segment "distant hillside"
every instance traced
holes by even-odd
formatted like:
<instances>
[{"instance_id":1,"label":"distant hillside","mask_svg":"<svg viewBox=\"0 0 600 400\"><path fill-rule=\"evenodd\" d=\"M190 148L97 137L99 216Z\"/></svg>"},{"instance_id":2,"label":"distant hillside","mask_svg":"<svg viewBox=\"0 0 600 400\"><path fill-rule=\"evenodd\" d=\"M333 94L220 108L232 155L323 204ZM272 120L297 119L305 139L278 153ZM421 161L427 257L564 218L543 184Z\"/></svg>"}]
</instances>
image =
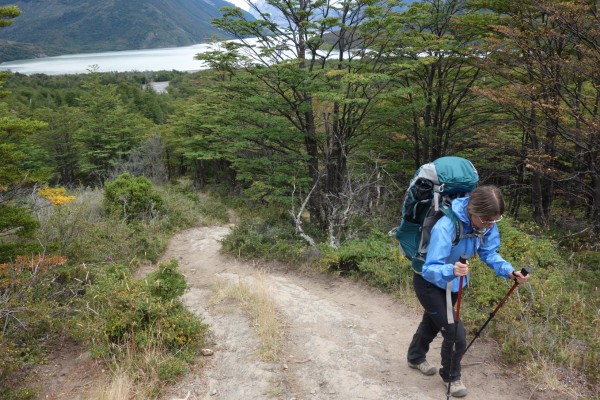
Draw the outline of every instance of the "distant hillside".
<instances>
[{"instance_id":1,"label":"distant hillside","mask_svg":"<svg viewBox=\"0 0 600 400\"><path fill-rule=\"evenodd\" d=\"M0 0L0 6L17 5L23 13L13 21L12 26L0 30L0 62L23 58L30 58L51 55L120 50L184 46L204 42L215 35L225 37L224 33L211 26L211 19L221 15L220 8L233 5L223 0L18 0Z\"/></svg>"}]
</instances>

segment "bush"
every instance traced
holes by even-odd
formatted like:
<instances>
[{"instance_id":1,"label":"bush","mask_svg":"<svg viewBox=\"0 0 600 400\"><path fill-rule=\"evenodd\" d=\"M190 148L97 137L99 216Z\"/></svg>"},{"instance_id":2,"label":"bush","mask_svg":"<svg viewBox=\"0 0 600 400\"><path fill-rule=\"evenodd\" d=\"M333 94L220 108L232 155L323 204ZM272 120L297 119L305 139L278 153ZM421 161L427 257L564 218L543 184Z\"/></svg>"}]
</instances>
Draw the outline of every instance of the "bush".
<instances>
[{"instance_id":1,"label":"bush","mask_svg":"<svg viewBox=\"0 0 600 400\"><path fill-rule=\"evenodd\" d=\"M211 196L194 192L192 187L185 184L181 185L177 184L157 188L164 202L165 215L168 220L169 227L172 229L183 228L199 224L226 223L229 219L227 209L222 203Z\"/></svg>"},{"instance_id":2,"label":"bush","mask_svg":"<svg viewBox=\"0 0 600 400\"><path fill-rule=\"evenodd\" d=\"M38 217L41 222L41 227L38 231L39 242L47 249L51 249L65 255L73 262L97 263L105 262L129 264L138 259L146 259L156 263L166 248L170 235L174 232L207 221L212 221L212 217L203 217L202 209L219 209L216 201L209 197L190 193L184 193L176 187L155 188L163 202L164 211L152 219L143 221L139 220L127 221L115 215L106 215L103 204L104 193L99 190L77 192L76 200L64 205L48 207L38 212ZM222 211L217 212L222 216L227 214L226 209L221 205Z\"/></svg>"},{"instance_id":3,"label":"bush","mask_svg":"<svg viewBox=\"0 0 600 400\"><path fill-rule=\"evenodd\" d=\"M113 213L120 217L128 221L139 220L148 220L158 215L163 209L163 203L162 199L154 189L152 184L146 177L134 177L126 173L118 176L114 181L110 182L105 185L105 207L109 213Z\"/></svg>"},{"instance_id":4,"label":"bush","mask_svg":"<svg viewBox=\"0 0 600 400\"><path fill-rule=\"evenodd\" d=\"M178 265L177 260L173 259L169 263L160 265L158 269L147 276L146 281L150 289L151 294L160 298L165 301L174 299L182 295L187 287L184 275L176 269Z\"/></svg>"},{"instance_id":5,"label":"bush","mask_svg":"<svg viewBox=\"0 0 600 400\"><path fill-rule=\"evenodd\" d=\"M177 269L177 262L173 260L168 263L160 265L158 271L144 280L134 279L126 266L112 264L100 269L95 269L92 275L92 282L86 289L85 296L81 301L78 315L73 324L73 331L76 338L86 341L90 344L93 355L118 365L129 365L133 375L144 381L139 384L145 387L148 396L158 397L165 379L171 382L177 377L186 372L186 366L204 343L205 339L206 326L180 302L176 298L186 289L182 274Z\"/></svg>"},{"instance_id":6,"label":"bush","mask_svg":"<svg viewBox=\"0 0 600 400\"><path fill-rule=\"evenodd\" d=\"M291 222L282 219L270 220L262 215L243 216L240 223L236 225L229 235L223 239L223 250L232 254L245 258L253 258L262 259L266 261L272 261L276 260L296 265L303 259L303 255L307 249L307 243L296 234Z\"/></svg>"},{"instance_id":7,"label":"bush","mask_svg":"<svg viewBox=\"0 0 600 400\"><path fill-rule=\"evenodd\" d=\"M111 264L98 271L93 283L87 287L84 299L85 305L80 314L83 323L77 325L76 330L80 338L88 340L92 343L95 354L103 357L124 356L113 351L121 345L132 345L143 347L161 345L174 352L184 347L195 347L202 344L205 326L198 321L187 311L181 302L174 300L174 293L182 293L180 275L174 271L177 265L176 261L172 261L166 266L161 264L160 269L170 271L170 273L158 273L154 277L144 281L134 279L126 266ZM166 290L157 290L159 278L166 276L175 289L170 291ZM92 312L86 312L88 305Z\"/></svg>"},{"instance_id":8,"label":"bush","mask_svg":"<svg viewBox=\"0 0 600 400\"><path fill-rule=\"evenodd\" d=\"M25 399L34 397L33 392L21 386L23 381L23 375L31 366L41 362L45 355L45 349L42 345L63 334L66 329L65 322L69 318L71 311L70 302L81 287L77 278L81 277L74 267L66 265L66 258L61 256L48 256L38 255L34 257L19 256L12 262L0 265L0 324L2 328L0 335L0 399Z\"/></svg>"},{"instance_id":9,"label":"bush","mask_svg":"<svg viewBox=\"0 0 600 400\"><path fill-rule=\"evenodd\" d=\"M100 190L78 192L75 200L67 204L49 207L37 213L42 225L38 232L39 240L44 246L68 257L71 262L100 263L105 262L128 263L137 257L143 257L145 250L139 233L136 233L135 227L125 221L114 216L107 216L104 212L102 205L103 194Z\"/></svg>"},{"instance_id":10,"label":"bush","mask_svg":"<svg viewBox=\"0 0 600 400\"><path fill-rule=\"evenodd\" d=\"M376 232L364 240L354 239L342 244L339 249L334 249L329 246L321 245L322 255L318 263L321 269L335 272L341 275L348 275L358 277L373 285L387 290L391 290L406 286L412 276L412 270L409 263L401 256L396 242L390 240L388 236L380 232Z\"/></svg>"},{"instance_id":11,"label":"bush","mask_svg":"<svg viewBox=\"0 0 600 400\"><path fill-rule=\"evenodd\" d=\"M27 238L31 238L39 226L38 222L31 213L27 209L8 205L0 203L0 262L12 259L22 253L23 247L27 246L30 253L36 253L41 251L37 243L28 241ZM2 192L2 188L0 186L0 196Z\"/></svg>"}]
</instances>

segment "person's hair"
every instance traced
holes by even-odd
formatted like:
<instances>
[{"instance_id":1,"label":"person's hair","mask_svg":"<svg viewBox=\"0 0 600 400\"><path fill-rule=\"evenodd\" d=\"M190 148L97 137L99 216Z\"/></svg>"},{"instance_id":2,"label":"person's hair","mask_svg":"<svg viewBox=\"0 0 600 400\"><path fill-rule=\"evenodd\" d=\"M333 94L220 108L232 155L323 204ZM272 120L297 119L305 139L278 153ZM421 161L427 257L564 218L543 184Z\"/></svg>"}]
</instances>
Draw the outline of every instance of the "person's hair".
<instances>
[{"instance_id":1,"label":"person's hair","mask_svg":"<svg viewBox=\"0 0 600 400\"><path fill-rule=\"evenodd\" d=\"M503 197L501 191L496 186L488 185L480 186L472 191L467 207L467 213L481 217L494 217L501 216L504 212L505 207Z\"/></svg>"}]
</instances>

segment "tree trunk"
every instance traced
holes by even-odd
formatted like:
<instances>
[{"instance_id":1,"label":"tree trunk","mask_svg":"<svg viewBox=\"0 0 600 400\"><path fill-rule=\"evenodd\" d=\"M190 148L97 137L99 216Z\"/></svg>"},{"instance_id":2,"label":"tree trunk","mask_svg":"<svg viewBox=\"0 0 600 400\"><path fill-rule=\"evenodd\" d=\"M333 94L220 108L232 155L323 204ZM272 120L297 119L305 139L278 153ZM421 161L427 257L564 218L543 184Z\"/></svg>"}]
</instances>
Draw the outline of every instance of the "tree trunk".
<instances>
[{"instance_id":1,"label":"tree trunk","mask_svg":"<svg viewBox=\"0 0 600 400\"><path fill-rule=\"evenodd\" d=\"M521 189L525 187L525 166L527 154L527 149L528 135L524 130L521 140L521 153L519 161L517 167L516 165L517 173L516 188L513 192L510 201L509 210L509 214L513 217L517 217L519 212L520 207L522 202L522 191Z\"/></svg>"},{"instance_id":2,"label":"tree trunk","mask_svg":"<svg viewBox=\"0 0 600 400\"><path fill-rule=\"evenodd\" d=\"M205 161L203 160L195 160L193 161L194 171L194 188L196 189L200 189L204 188L206 183L205 174Z\"/></svg>"},{"instance_id":3,"label":"tree trunk","mask_svg":"<svg viewBox=\"0 0 600 400\"><path fill-rule=\"evenodd\" d=\"M319 170L319 159L318 144L315 138L316 136L313 110L305 112L306 131L305 134L305 145L308 156L308 172L311 179L311 185L316 188L312 193L307 208L309 212L311 222L321 228L325 227L323 215L322 193L320 188L322 185L320 184L321 174ZM311 103L309 94L305 99L308 105Z\"/></svg>"},{"instance_id":4,"label":"tree trunk","mask_svg":"<svg viewBox=\"0 0 600 400\"><path fill-rule=\"evenodd\" d=\"M537 117L535 107L535 105L532 105L530 111L529 119L526 123L526 128L530 142L531 151L529 155L530 161L533 165L533 169L531 181L531 203L533 218L538 224L544 224L545 217L543 204L543 193L542 174L539 169L540 160L539 153L540 153L538 136L535 130Z\"/></svg>"}]
</instances>

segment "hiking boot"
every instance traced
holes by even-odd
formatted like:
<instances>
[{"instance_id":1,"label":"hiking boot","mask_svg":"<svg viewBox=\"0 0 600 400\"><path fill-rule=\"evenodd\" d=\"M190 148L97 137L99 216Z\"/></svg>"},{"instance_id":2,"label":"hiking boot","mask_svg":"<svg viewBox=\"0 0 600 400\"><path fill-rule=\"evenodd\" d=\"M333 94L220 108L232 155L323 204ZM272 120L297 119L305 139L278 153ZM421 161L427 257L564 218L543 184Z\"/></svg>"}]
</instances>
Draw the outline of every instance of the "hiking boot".
<instances>
[{"instance_id":1,"label":"hiking boot","mask_svg":"<svg viewBox=\"0 0 600 400\"><path fill-rule=\"evenodd\" d=\"M425 375L431 376L430 375L435 375L437 368L431 365L430 365L426 360L419 364L415 364L408 361L408 365L410 368L417 369Z\"/></svg>"},{"instance_id":2,"label":"hiking boot","mask_svg":"<svg viewBox=\"0 0 600 400\"><path fill-rule=\"evenodd\" d=\"M455 381L451 382L450 387L450 395L453 397L463 397L467 395L467 390L466 386L462 383L460 379ZM444 386L447 388L448 384L448 382L443 381Z\"/></svg>"}]
</instances>

